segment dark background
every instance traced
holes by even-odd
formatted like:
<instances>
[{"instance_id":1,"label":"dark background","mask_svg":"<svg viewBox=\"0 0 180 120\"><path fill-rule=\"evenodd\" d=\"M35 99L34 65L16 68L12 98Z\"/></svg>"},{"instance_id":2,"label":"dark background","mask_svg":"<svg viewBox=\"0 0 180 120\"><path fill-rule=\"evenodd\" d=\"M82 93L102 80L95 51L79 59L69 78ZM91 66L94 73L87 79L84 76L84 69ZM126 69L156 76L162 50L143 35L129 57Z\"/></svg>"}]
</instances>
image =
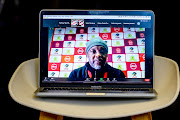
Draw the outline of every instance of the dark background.
<instances>
[{"instance_id":1,"label":"dark background","mask_svg":"<svg viewBox=\"0 0 180 120\"><path fill-rule=\"evenodd\" d=\"M1 115L7 119L18 119L20 120L25 118L28 120L37 120L39 117L39 111L21 105L12 100L9 94L8 89L8 84L11 77L14 72L19 65L24 61L38 57L39 39L39 11L42 9L91 9L114 10L153 10L155 14L155 55L167 57L174 60L180 65L179 48L180 40L179 23L179 19L180 19L178 7L179 2L169 1L163 1L148 0L144 1L140 0L130 1L131 0L122 1L108 0L110 1L96 0L87 1L67 0L0 0L0 29L1 51L3 53L1 56L1 60L3 68L1 70L0 95ZM175 119L179 118L178 112L180 109L180 97L170 106L162 110L152 112L153 120L159 120L167 118ZM123 119L130 120L130 116L125 118L120 118ZM63 119L71 119L66 117Z\"/></svg>"}]
</instances>

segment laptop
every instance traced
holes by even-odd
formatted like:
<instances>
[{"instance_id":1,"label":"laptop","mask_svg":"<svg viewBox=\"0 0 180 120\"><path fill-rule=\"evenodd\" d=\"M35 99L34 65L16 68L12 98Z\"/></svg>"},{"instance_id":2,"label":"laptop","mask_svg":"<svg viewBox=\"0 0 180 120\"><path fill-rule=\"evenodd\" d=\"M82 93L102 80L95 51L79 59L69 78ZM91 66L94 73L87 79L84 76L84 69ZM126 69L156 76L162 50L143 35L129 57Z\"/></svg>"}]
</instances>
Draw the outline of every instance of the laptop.
<instances>
[{"instance_id":1,"label":"laptop","mask_svg":"<svg viewBox=\"0 0 180 120\"><path fill-rule=\"evenodd\" d=\"M35 96L44 97L105 97L140 98L153 98L157 96L157 93L154 89L154 13L151 11L124 11L116 10L118 11L110 10L42 10L39 15L40 25L39 31L40 35L39 49L40 53L39 82L39 87L35 92Z\"/></svg>"}]
</instances>

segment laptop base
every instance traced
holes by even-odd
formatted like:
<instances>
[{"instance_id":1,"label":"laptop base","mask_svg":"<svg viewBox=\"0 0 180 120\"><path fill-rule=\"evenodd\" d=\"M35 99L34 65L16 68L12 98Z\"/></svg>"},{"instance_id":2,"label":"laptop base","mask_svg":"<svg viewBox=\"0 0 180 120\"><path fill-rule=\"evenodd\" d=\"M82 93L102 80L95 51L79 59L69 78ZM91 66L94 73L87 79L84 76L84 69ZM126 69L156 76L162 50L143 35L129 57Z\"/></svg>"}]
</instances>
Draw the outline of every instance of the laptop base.
<instances>
[{"instance_id":1,"label":"laptop base","mask_svg":"<svg viewBox=\"0 0 180 120\"><path fill-rule=\"evenodd\" d=\"M39 89L35 91L35 96L42 97L108 97L131 98L153 98L157 96L157 93L154 89L150 88L146 89L134 88L136 89L129 88L125 88L117 90L118 89L112 90L105 90L101 89L87 90L56 90L60 88L39 88ZM51 89L52 90L47 90L47 89Z\"/></svg>"}]
</instances>

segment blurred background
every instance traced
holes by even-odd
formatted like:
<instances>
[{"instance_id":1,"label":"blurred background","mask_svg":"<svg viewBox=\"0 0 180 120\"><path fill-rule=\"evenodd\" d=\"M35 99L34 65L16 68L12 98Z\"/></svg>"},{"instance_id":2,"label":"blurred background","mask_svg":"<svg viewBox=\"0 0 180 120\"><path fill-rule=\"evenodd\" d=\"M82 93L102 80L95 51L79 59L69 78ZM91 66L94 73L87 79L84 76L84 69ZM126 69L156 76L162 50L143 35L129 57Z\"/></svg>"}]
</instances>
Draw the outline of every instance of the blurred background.
<instances>
[{"instance_id":1,"label":"blurred background","mask_svg":"<svg viewBox=\"0 0 180 120\"><path fill-rule=\"evenodd\" d=\"M180 55L178 50L180 43L179 12L178 5L178 1L164 1L146 0L130 1L128 0L124 1L106 0L108 1L100 0L41 0L0 0L0 38L2 47L1 48L2 55L1 59L3 65L2 72L2 78L0 84L0 103L4 117L7 119L15 119L38 120L39 118L39 111L23 106L19 104L12 100L9 94L8 89L8 84L11 77L14 72L19 65L24 61L38 57L39 41L39 11L42 9L90 9L113 10L150 10L154 11L155 15L155 55L167 57L175 61L180 65ZM159 120L167 118L175 119L179 118L178 112L176 112L180 110L180 97L170 106L162 110L152 112L153 120ZM130 116L126 118L122 118L120 119L130 120ZM63 119L76 119L66 117Z\"/></svg>"}]
</instances>

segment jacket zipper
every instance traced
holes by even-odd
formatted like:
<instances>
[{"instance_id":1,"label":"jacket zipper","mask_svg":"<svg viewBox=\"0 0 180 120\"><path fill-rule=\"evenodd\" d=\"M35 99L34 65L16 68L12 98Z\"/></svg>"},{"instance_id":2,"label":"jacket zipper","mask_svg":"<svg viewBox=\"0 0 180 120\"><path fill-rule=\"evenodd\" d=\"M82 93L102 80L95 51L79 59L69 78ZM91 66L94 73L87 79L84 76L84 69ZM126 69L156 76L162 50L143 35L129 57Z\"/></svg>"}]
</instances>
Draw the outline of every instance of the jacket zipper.
<instances>
[{"instance_id":1,"label":"jacket zipper","mask_svg":"<svg viewBox=\"0 0 180 120\"><path fill-rule=\"evenodd\" d=\"M95 79L96 77L96 70L95 72Z\"/></svg>"}]
</instances>

